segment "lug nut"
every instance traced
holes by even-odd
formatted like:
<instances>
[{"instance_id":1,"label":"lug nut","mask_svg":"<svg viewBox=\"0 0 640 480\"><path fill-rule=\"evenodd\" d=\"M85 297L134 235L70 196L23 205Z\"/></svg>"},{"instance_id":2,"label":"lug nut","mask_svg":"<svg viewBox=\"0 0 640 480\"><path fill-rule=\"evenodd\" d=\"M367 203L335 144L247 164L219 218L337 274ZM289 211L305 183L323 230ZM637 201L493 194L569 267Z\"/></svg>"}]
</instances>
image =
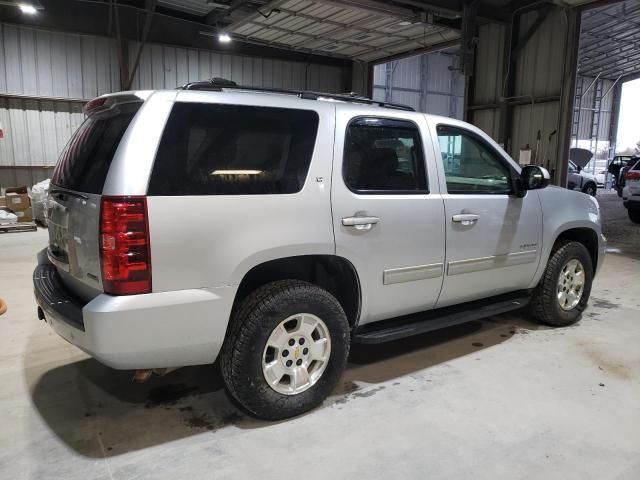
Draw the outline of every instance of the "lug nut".
<instances>
[{"instance_id":1,"label":"lug nut","mask_svg":"<svg viewBox=\"0 0 640 480\"><path fill-rule=\"evenodd\" d=\"M282 353L283 358L284 357L287 357L289 354L288 350L284 350Z\"/></svg>"},{"instance_id":2,"label":"lug nut","mask_svg":"<svg viewBox=\"0 0 640 480\"><path fill-rule=\"evenodd\" d=\"M288 342L289 346L293 346L295 344L295 340L294 339L290 339Z\"/></svg>"},{"instance_id":3,"label":"lug nut","mask_svg":"<svg viewBox=\"0 0 640 480\"><path fill-rule=\"evenodd\" d=\"M288 367L291 367L292 363L293 363L292 360L288 360L286 363L287 368Z\"/></svg>"},{"instance_id":4,"label":"lug nut","mask_svg":"<svg viewBox=\"0 0 640 480\"><path fill-rule=\"evenodd\" d=\"M302 359L299 359L296 361L296 365L299 366L302 364Z\"/></svg>"},{"instance_id":5,"label":"lug nut","mask_svg":"<svg viewBox=\"0 0 640 480\"><path fill-rule=\"evenodd\" d=\"M304 348L303 350L303 354L306 355L307 355L309 350L307 349L309 348Z\"/></svg>"},{"instance_id":6,"label":"lug nut","mask_svg":"<svg viewBox=\"0 0 640 480\"><path fill-rule=\"evenodd\" d=\"M304 338L300 338L299 340L299 344L302 345L305 343L305 339Z\"/></svg>"}]
</instances>

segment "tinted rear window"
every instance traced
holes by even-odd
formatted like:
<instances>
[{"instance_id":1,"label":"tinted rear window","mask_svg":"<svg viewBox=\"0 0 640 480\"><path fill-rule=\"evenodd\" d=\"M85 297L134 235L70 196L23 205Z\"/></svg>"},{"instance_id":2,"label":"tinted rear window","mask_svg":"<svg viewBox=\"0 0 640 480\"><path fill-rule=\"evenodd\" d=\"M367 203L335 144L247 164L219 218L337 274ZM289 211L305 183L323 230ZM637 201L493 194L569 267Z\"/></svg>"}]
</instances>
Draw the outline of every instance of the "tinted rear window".
<instances>
[{"instance_id":1,"label":"tinted rear window","mask_svg":"<svg viewBox=\"0 0 640 480\"><path fill-rule=\"evenodd\" d=\"M95 115L86 119L72 137L63 150L53 174L52 183L61 187L80 192L101 194L105 180L116 150L127 128L141 104L137 103L121 104L106 112Z\"/></svg>"},{"instance_id":2,"label":"tinted rear window","mask_svg":"<svg viewBox=\"0 0 640 480\"><path fill-rule=\"evenodd\" d=\"M176 103L169 117L157 154L148 190L148 195L231 195L254 194L286 194L300 191L306 178L315 143L318 125L318 115L312 111L277 108L213 104Z\"/></svg>"}]
</instances>

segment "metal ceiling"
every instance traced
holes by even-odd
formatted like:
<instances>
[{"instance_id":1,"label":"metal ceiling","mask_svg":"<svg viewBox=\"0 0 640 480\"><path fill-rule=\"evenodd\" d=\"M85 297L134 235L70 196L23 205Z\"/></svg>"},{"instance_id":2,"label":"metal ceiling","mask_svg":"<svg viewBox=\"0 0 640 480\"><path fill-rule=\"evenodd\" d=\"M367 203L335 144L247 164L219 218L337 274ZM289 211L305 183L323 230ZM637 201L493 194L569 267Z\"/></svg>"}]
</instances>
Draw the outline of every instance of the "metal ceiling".
<instances>
[{"instance_id":1,"label":"metal ceiling","mask_svg":"<svg viewBox=\"0 0 640 480\"><path fill-rule=\"evenodd\" d=\"M407 18L395 13L391 8L389 12L375 11L345 3L322 0L278 0L272 2L250 15L226 27L226 31L241 40L259 43L271 46L304 51L311 53L367 61L371 61L438 44L459 39L461 34L455 30L421 21L415 17Z\"/></svg>"},{"instance_id":2,"label":"metal ceiling","mask_svg":"<svg viewBox=\"0 0 640 480\"><path fill-rule=\"evenodd\" d=\"M215 9L215 4L211 4L204 0L159 0L158 3L161 6L172 8L172 9L196 15L205 15Z\"/></svg>"},{"instance_id":3,"label":"metal ceiling","mask_svg":"<svg viewBox=\"0 0 640 480\"><path fill-rule=\"evenodd\" d=\"M598 77L613 80L630 75L640 73L640 2L636 0L629 0L590 10L583 12L578 71L581 76Z\"/></svg>"}]
</instances>

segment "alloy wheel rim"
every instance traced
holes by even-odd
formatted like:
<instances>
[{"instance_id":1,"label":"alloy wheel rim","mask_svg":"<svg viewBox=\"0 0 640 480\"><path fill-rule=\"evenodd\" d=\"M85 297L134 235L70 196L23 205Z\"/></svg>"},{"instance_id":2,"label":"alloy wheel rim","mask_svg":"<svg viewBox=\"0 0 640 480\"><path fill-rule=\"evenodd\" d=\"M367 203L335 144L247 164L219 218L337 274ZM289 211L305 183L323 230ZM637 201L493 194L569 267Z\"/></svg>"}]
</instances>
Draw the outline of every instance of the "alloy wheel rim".
<instances>
[{"instance_id":1,"label":"alloy wheel rim","mask_svg":"<svg viewBox=\"0 0 640 480\"><path fill-rule=\"evenodd\" d=\"M325 371L329 361L331 350L331 341L329 331L325 323L317 316L307 313L300 313L288 317L276 326L267 340L262 357L262 367L264 378L272 389L279 393L286 395L293 395L301 393L315 385Z\"/></svg>"},{"instance_id":2,"label":"alloy wheel rim","mask_svg":"<svg viewBox=\"0 0 640 480\"><path fill-rule=\"evenodd\" d=\"M584 267L580 261L576 259L571 259L562 268L559 275L557 285L557 299L561 308L566 311L571 310L577 306L581 299L584 291L585 277Z\"/></svg>"}]
</instances>

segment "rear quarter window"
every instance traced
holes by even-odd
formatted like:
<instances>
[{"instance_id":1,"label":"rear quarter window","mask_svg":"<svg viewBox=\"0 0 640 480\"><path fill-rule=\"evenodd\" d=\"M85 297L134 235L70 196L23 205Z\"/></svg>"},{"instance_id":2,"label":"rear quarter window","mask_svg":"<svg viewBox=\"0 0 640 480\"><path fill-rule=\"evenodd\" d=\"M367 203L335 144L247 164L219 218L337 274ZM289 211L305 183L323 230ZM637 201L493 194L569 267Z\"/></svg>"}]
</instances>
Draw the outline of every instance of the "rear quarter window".
<instances>
[{"instance_id":1,"label":"rear quarter window","mask_svg":"<svg viewBox=\"0 0 640 480\"><path fill-rule=\"evenodd\" d=\"M120 104L108 111L88 117L73 135L65 147L60 156L52 177L52 184L74 191L96 194L102 193L103 186L116 150L124 134L136 113L140 107L141 103Z\"/></svg>"},{"instance_id":2,"label":"rear quarter window","mask_svg":"<svg viewBox=\"0 0 640 480\"><path fill-rule=\"evenodd\" d=\"M315 144L319 118L315 111L251 106L190 103L175 103L164 131L156 157L148 189L148 195L178 196L183 195L236 195L259 194L287 194L299 192L303 187L308 171Z\"/></svg>"}]
</instances>

